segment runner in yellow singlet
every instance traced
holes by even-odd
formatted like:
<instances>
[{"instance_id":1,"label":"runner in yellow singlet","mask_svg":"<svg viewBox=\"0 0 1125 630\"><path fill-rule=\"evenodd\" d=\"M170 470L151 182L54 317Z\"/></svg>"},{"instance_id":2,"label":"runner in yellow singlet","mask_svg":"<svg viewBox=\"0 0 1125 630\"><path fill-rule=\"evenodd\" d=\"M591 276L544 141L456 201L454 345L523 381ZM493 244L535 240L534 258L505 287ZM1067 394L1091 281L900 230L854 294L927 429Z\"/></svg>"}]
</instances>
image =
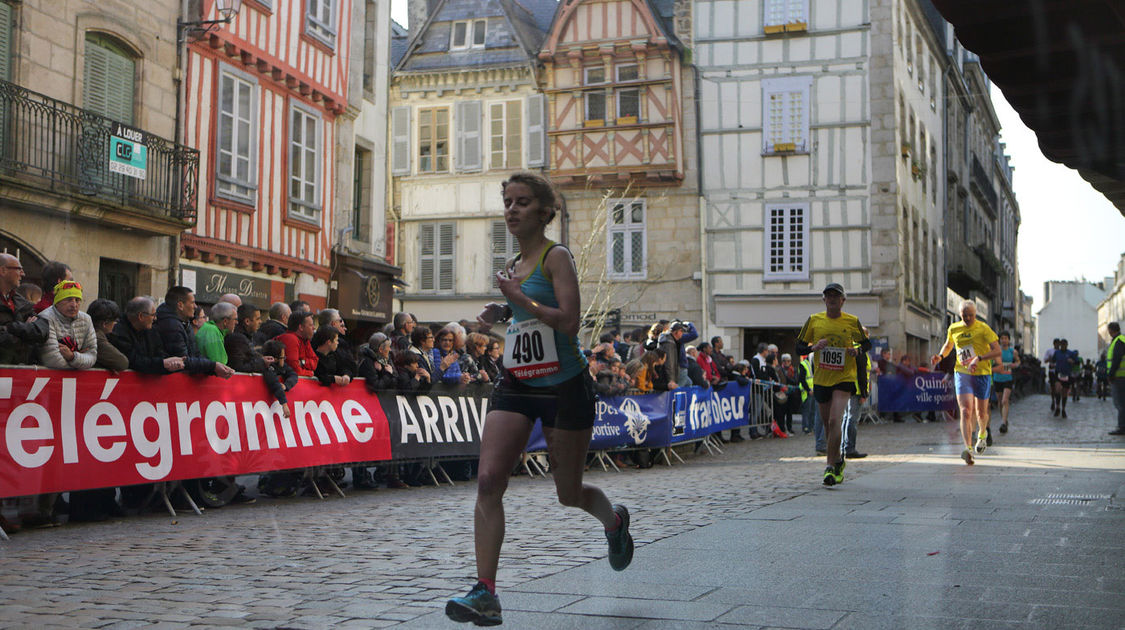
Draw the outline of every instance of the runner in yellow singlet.
<instances>
[{"instance_id":1,"label":"runner in yellow singlet","mask_svg":"<svg viewBox=\"0 0 1125 630\"><path fill-rule=\"evenodd\" d=\"M831 282L822 290L826 311L810 316L802 328L797 340L797 354L814 353L813 395L819 407L825 426L827 446L827 465L823 477L823 485L835 485L842 482L845 462L841 447L841 420L850 397L856 393L857 355L869 351L871 346L857 317L841 310L847 296L841 284Z\"/></svg>"},{"instance_id":2,"label":"runner in yellow singlet","mask_svg":"<svg viewBox=\"0 0 1125 630\"><path fill-rule=\"evenodd\" d=\"M974 459L972 439L974 425L977 429L976 454L985 452L989 420L989 402L991 386L992 362L1000 357L1001 350L997 335L987 324L978 320L976 316L976 306L973 301L967 300L961 304L961 322L956 322L949 327L945 344L939 352L930 359L935 366L946 355L955 348L958 354L954 377L956 394L961 415L960 427L964 446L961 456L967 465L974 465Z\"/></svg>"}]
</instances>

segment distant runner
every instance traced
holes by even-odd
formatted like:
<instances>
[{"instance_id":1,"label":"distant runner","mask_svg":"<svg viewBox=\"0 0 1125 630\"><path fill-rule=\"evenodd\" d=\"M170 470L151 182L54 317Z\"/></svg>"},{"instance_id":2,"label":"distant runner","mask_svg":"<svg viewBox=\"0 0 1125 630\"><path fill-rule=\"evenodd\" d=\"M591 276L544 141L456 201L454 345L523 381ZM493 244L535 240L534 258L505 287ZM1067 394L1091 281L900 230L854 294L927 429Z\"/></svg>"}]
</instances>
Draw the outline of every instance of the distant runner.
<instances>
[{"instance_id":1,"label":"distant runner","mask_svg":"<svg viewBox=\"0 0 1125 630\"><path fill-rule=\"evenodd\" d=\"M985 452L989 420L989 402L991 383L991 361L1001 356L1001 350L997 336L987 324L978 320L976 316L976 304L967 300L961 304L961 322L956 322L949 327L946 342L938 354L931 357L931 363L937 365L954 347L958 353L954 376L956 393L961 414L960 426L964 448L960 456L969 466L974 464L974 445L972 439L975 425L977 439L975 445L975 451L979 454Z\"/></svg>"},{"instance_id":2,"label":"distant runner","mask_svg":"<svg viewBox=\"0 0 1125 630\"><path fill-rule=\"evenodd\" d=\"M1054 416L1058 417L1067 418L1066 407L1069 390L1073 383L1073 367L1078 363L1077 352L1068 349L1068 342L1065 338L1059 340L1059 346L1052 355L1052 363L1055 368L1055 377L1054 394L1059 402L1054 408Z\"/></svg>"},{"instance_id":3,"label":"distant runner","mask_svg":"<svg viewBox=\"0 0 1125 630\"><path fill-rule=\"evenodd\" d=\"M1006 434L1009 429L1009 421L1010 399L1014 382L1012 371L1020 366L1019 357L1011 347L1010 333L1006 331L1000 333L999 338L1001 353L999 360L993 368L993 385L996 390L1002 421L998 431L1002 434ZM991 436L990 431L986 443L991 447Z\"/></svg>"}]
</instances>

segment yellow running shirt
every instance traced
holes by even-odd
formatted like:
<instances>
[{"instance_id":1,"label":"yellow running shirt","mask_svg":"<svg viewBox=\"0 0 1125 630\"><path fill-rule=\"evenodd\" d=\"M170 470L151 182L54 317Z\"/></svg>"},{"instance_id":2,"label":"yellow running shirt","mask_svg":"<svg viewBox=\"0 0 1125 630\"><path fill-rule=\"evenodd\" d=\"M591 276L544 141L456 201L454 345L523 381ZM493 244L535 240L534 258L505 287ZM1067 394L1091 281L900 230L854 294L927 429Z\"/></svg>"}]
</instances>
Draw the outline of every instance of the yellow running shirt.
<instances>
[{"instance_id":1,"label":"yellow running shirt","mask_svg":"<svg viewBox=\"0 0 1125 630\"><path fill-rule=\"evenodd\" d=\"M960 321L950 325L947 335L947 342L953 342L957 354L955 368L955 372L976 375L992 375L991 361L978 361L975 367L971 372L965 365L975 356L980 356L989 352L991 343L998 341L998 337L988 325L977 319L972 326L966 326L964 322Z\"/></svg>"},{"instance_id":2,"label":"yellow running shirt","mask_svg":"<svg viewBox=\"0 0 1125 630\"><path fill-rule=\"evenodd\" d=\"M851 348L867 340L857 317L844 312L837 318L829 318L825 312L820 312L809 317L797 338L809 345L814 345L822 339L828 339L828 346L814 353L814 385L833 386L841 383L856 382L856 358L847 354L846 349Z\"/></svg>"}]
</instances>

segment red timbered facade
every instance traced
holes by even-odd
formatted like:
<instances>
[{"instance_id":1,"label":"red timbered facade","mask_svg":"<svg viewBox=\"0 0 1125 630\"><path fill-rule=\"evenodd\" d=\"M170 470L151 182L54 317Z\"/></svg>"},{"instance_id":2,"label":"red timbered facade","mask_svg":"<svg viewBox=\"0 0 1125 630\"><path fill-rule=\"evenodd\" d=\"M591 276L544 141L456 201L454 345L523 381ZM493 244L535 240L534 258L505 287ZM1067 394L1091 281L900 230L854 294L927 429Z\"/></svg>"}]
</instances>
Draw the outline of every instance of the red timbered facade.
<instances>
[{"instance_id":1,"label":"red timbered facade","mask_svg":"<svg viewBox=\"0 0 1125 630\"><path fill-rule=\"evenodd\" d=\"M337 166L335 158L336 118L347 106L351 0L243 0L241 11L230 23L191 39L184 56L184 142L201 150L198 225L183 235L181 264L185 284L228 273L233 280L226 285L258 286L252 301L261 308L275 301L300 297L319 307L326 303L335 217ZM202 20L217 19L213 0L202 0Z\"/></svg>"}]
</instances>

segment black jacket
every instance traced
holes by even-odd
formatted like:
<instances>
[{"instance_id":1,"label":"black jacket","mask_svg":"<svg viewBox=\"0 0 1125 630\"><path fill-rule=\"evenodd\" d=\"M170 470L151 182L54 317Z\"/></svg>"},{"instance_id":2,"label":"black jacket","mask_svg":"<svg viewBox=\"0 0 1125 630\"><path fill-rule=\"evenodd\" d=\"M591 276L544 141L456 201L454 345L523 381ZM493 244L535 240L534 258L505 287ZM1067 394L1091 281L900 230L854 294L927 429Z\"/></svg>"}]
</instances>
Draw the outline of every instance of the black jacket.
<instances>
[{"instance_id":1,"label":"black jacket","mask_svg":"<svg viewBox=\"0 0 1125 630\"><path fill-rule=\"evenodd\" d=\"M167 356L183 357L185 362L185 372L192 374L213 374L215 369L215 362L203 356L198 348L196 340L189 323L180 318L170 304L164 303L157 308L154 328L158 333Z\"/></svg>"},{"instance_id":2,"label":"black jacket","mask_svg":"<svg viewBox=\"0 0 1125 630\"><path fill-rule=\"evenodd\" d=\"M283 404L287 404L286 392L292 389L298 383L298 377L295 371L283 362L278 365L265 366L263 372L263 376L267 388L273 397Z\"/></svg>"},{"instance_id":3,"label":"black jacket","mask_svg":"<svg viewBox=\"0 0 1125 630\"><path fill-rule=\"evenodd\" d=\"M355 377L355 372L349 369L349 362L346 356L341 356L338 350L324 354L317 352L318 358L318 362L314 372L315 377L319 380L321 384L327 386L335 384L334 376L344 376Z\"/></svg>"},{"instance_id":4,"label":"black jacket","mask_svg":"<svg viewBox=\"0 0 1125 630\"><path fill-rule=\"evenodd\" d=\"M238 372L251 373L264 372L265 364L260 354L252 347L250 338L247 334L245 327L239 323L224 339L224 346L228 356L227 365Z\"/></svg>"},{"instance_id":5,"label":"black jacket","mask_svg":"<svg viewBox=\"0 0 1125 630\"><path fill-rule=\"evenodd\" d=\"M270 319L261 323L258 330L253 335L252 339L253 345L259 347L267 341L273 339L287 331L286 325L279 321Z\"/></svg>"},{"instance_id":6,"label":"black jacket","mask_svg":"<svg viewBox=\"0 0 1125 630\"><path fill-rule=\"evenodd\" d=\"M361 346L359 354L360 358L356 374L364 379L367 390L373 393L380 390L393 390L396 386L396 371L375 370L376 357L375 352L366 344Z\"/></svg>"},{"instance_id":7,"label":"black jacket","mask_svg":"<svg viewBox=\"0 0 1125 630\"><path fill-rule=\"evenodd\" d=\"M154 329L142 330L136 330L124 315L117 323L108 337L111 344L127 357L129 369L148 374L165 374L169 373L163 365L163 360L169 356L164 349L159 335Z\"/></svg>"},{"instance_id":8,"label":"black jacket","mask_svg":"<svg viewBox=\"0 0 1125 630\"><path fill-rule=\"evenodd\" d=\"M30 316L35 315L34 306L21 295L13 291L12 300L15 308L10 308L5 301L0 300L0 364L22 364L31 363L38 346L47 341L49 330L48 319L38 318L33 322L26 322Z\"/></svg>"},{"instance_id":9,"label":"black jacket","mask_svg":"<svg viewBox=\"0 0 1125 630\"><path fill-rule=\"evenodd\" d=\"M418 380L414 378L414 375L405 370L396 370L396 388L401 392L410 392L421 393L429 390L432 382L424 380Z\"/></svg>"}]
</instances>

